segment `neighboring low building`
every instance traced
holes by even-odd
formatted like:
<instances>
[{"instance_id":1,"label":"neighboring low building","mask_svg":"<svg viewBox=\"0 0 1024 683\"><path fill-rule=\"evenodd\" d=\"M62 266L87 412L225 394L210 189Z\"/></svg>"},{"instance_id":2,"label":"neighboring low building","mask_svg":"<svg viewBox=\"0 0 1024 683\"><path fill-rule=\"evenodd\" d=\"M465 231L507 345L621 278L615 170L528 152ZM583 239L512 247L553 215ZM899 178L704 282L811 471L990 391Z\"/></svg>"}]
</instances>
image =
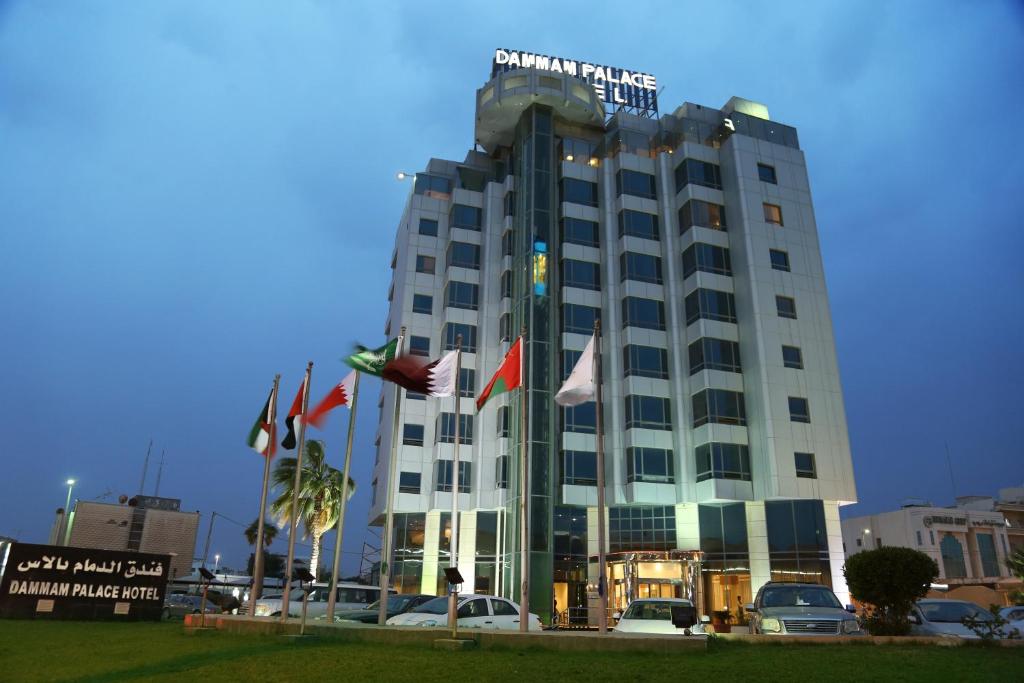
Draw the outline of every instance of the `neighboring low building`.
<instances>
[{"instance_id":1,"label":"neighboring low building","mask_svg":"<svg viewBox=\"0 0 1024 683\"><path fill-rule=\"evenodd\" d=\"M895 511L843 520L841 524L845 551L847 558L861 551L888 546L906 547L924 552L935 560L939 568L938 584L948 585L950 592L962 587L984 587L1002 596L1019 585L1020 581L1012 576L1006 562L1010 549L1007 519L1001 511L995 509L993 498L968 496L958 498L955 507L939 507L926 503L907 504ZM971 597L976 591L959 597L977 600L982 598Z\"/></svg>"},{"instance_id":2,"label":"neighboring low building","mask_svg":"<svg viewBox=\"0 0 1024 683\"><path fill-rule=\"evenodd\" d=\"M190 571L199 522L199 512L180 512L180 500L149 496L136 496L126 505L84 501L76 501L70 516L66 546L115 550L127 550L171 555L171 578L187 575Z\"/></svg>"},{"instance_id":3,"label":"neighboring low building","mask_svg":"<svg viewBox=\"0 0 1024 683\"><path fill-rule=\"evenodd\" d=\"M1018 549L1024 551L1024 485L1017 487L1000 489L998 500L994 501L993 508L1004 515L1007 524L1006 531L1011 554Z\"/></svg>"}]
</instances>

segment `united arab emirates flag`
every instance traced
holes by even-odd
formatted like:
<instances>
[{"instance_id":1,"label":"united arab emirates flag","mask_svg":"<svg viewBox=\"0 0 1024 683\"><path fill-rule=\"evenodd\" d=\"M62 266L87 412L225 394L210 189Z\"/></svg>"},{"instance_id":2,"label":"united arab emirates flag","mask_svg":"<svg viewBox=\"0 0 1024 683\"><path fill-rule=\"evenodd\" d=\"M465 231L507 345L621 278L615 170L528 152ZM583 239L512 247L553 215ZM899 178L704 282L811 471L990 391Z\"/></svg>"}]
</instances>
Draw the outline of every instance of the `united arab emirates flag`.
<instances>
[{"instance_id":1,"label":"united arab emirates flag","mask_svg":"<svg viewBox=\"0 0 1024 683\"><path fill-rule=\"evenodd\" d=\"M263 410L251 429L247 441L249 446L261 454L273 456L276 449L274 441L274 426L270 420L274 400L276 398L272 389Z\"/></svg>"},{"instance_id":2,"label":"united arab emirates flag","mask_svg":"<svg viewBox=\"0 0 1024 683\"><path fill-rule=\"evenodd\" d=\"M370 349L363 346L357 345L355 353L344 359L345 363L358 371L380 377L383 375L385 365L397 356L398 341L397 337L378 349Z\"/></svg>"},{"instance_id":3,"label":"united arab emirates flag","mask_svg":"<svg viewBox=\"0 0 1024 683\"><path fill-rule=\"evenodd\" d=\"M495 374L478 397L476 403L478 411L492 397L512 390L521 386L522 382L522 337L519 337L509 350Z\"/></svg>"},{"instance_id":4,"label":"united arab emirates flag","mask_svg":"<svg viewBox=\"0 0 1024 683\"><path fill-rule=\"evenodd\" d=\"M287 434L280 444L287 450L292 450L296 448L297 442L297 438L295 428L295 421L297 417L302 419L302 406L305 387L305 378L300 387L286 420Z\"/></svg>"}]
</instances>

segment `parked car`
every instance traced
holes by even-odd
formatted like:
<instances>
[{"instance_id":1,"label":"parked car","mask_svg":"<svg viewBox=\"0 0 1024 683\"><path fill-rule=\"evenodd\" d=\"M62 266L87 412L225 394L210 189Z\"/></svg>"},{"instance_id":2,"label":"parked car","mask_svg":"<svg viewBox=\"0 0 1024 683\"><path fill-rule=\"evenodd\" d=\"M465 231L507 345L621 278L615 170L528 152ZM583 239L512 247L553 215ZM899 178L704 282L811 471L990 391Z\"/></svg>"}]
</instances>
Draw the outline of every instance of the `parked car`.
<instances>
[{"instance_id":1,"label":"parked car","mask_svg":"<svg viewBox=\"0 0 1024 683\"><path fill-rule=\"evenodd\" d=\"M681 635L704 634L704 624L699 621L690 628L679 628L674 625L672 619L672 606L694 607L690 600L675 598L650 598L633 600L622 614L616 613L613 617L619 621L612 630L618 633L635 633L669 635Z\"/></svg>"},{"instance_id":2,"label":"parked car","mask_svg":"<svg viewBox=\"0 0 1024 683\"><path fill-rule=\"evenodd\" d=\"M1008 622L1008 629L1016 629L1020 637L1024 639L1024 605L1017 605L1015 606L1005 607L999 610L1000 617Z\"/></svg>"},{"instance_id":3,"label":"parked car","mask_svg":"<svg viewBox=\"0 0 1024 683\"><path fill-rule=\"evenodd\" d=\"M745 609L749 616L750 633L769 635L863 635L853 606L848 605L845 609L832 591L826 586L808 583L768 582L758 592L753 603L745 605Z\"/></svg>"},{"instance_id":4,"label":"parked car","mask_svg":"<svg viewBox=\"0 0 1024 683\"><path fill-rule=\"evenodd\" d=\"M911 624L911 635L954 637L968 639L977 639L981 636L962 622L968 617L981 622L993 622L995 618L992 613L969 601L946 599L925 599L917 601L908 618Z\"/></svg>"},{"instance_id":5,"label":"parked car","mask_svg":"<svg viewBox=\"0 0 1024 683\"><path fill-rule=\"evenodd\" d=\"M389 596L386 609L388 618L403 614L428 601L432 600L437 596L422 594L400 594ZM335 622L345 621L377 624L379 616L379 599L361 609L336 611L334 618ZM326 614L316 618L321 619L326 618Z\"/></svg>"},{"instance_id":6,"label":"parked car","mask_svg":"<svg viewBox=\"0 0 1024 683\"><path fill-rule=\"evenodd\" d=\"M198 614L204 611L208 614L218 614L222 611L219 606L208 600L205 603L205 609L200 608L203 601L203 596L183 594L173 594L166 597L162 613L162 618L166 620L172 618L182 618L186 615L194 614Z\"/></svg>"},{"instance_id":7,"label":"parked car","mask_svg":"<svg viewBox=\"0 0 1024 683\"><path fill-rule=\"evenodd\" d=\"M380 587L351 583L339 583L337 587L336 610L348 610L359 609L377 600L380 594ZM326 613L330 585L323 583L315 583L311 585L307 609L307 618L315 618ZM282 611L282 595L274 597L262 598L256 602L256 616L279 616ZM302 612L302 600L305 592L304 588L290 591L288 613L290 617L300 617ZM394 589L389 589L389 593L394 593Z\"/></svg>"},{"instance_id":8,"label":"parked car","mask_svg":"<svg viewBox=\"0 0 1024 683\"><path fill-rule=\"evenodd\" d=\"M459 628L472 628L506 630L518 630L520 626L520 609L516 603L498 596L469 594L458 596L457 620ZM398 615L387 620L387 625L404 626L447 626L448 616L448 596L440 596L422 604L403 614ZM528 629L532 631L542 631L542 626L538 616L532 613L528 615Z\"/></svg>"}]
</instances>

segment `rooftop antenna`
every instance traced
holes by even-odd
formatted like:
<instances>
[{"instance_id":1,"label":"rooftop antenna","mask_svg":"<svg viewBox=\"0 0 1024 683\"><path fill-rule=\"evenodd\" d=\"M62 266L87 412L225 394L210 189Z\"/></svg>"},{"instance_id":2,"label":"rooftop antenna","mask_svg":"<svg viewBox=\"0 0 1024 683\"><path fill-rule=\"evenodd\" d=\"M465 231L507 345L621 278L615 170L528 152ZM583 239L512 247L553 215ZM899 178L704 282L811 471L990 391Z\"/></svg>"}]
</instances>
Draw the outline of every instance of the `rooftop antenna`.
<instances>
[{"instance_id":1,"label":"rooftop antenna","mask_svg":"<svg viewBox=\"0 0 1024 683\"><path fill-rule=\"evenodd\" d=\"M165 452L162 448L160 463L159 464L158 473L155 486L154 497L158 497L159 493L160 483L162 475L162 471L164 463L164 458Z\"/></svg>"},{"instance_id":2,"label":"rooftop antenna","mask_svg":"<svg viewBox=\"0 0 1024 683\"><path fill-rule=\"evenodd\" d=\"M947 466L949 473L953 495L953 499L954 505L956 502L956 489L954 476L953 471L951 464L950 453L947 440L947 442L944 442L946 455Z\"/></svg>"},{"instance_id":3,"label":"rooftop antenna","mask_svg":"<svg viewBox=\"0 0 1024 683\"><path fill-rule=\"evenodd\" d=\"M139 489L139 493L141 496L144 492L144 487L147 474L148 466L149 459L151 450L154 440L150 439L149 444L145 458L144 462L144 466L142 472L142 477Z\"/></svg>"}]
</instances>

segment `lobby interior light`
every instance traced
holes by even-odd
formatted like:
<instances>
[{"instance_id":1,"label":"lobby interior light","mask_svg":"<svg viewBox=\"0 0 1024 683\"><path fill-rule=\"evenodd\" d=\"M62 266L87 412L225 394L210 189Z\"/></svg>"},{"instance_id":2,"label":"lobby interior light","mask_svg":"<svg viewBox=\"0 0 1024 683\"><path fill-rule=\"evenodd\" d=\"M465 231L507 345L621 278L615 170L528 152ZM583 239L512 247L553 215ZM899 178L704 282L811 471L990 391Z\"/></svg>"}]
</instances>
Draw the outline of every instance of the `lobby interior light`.
<instances>
[{"instance_id":1,"label":"lobby interior light","mask_svg":"<svg viewBox=\"0 0 1024 683\"><path fill-rule=\"evenodd\" d=\"M871 532L871 530L869 529L864 529L864 534L870 534Z\"/></svg>"},{"instance_id":2,"label":"lobby interior light","mask_svg":"<svg viewBox=\"0 0 1024 683\"><path fill-rule=\"evenodd\" d=\"M568 154L565 156L565 160L570 162L574 161L574 155L572 154Z\"/></svg>"}]
</instances>

